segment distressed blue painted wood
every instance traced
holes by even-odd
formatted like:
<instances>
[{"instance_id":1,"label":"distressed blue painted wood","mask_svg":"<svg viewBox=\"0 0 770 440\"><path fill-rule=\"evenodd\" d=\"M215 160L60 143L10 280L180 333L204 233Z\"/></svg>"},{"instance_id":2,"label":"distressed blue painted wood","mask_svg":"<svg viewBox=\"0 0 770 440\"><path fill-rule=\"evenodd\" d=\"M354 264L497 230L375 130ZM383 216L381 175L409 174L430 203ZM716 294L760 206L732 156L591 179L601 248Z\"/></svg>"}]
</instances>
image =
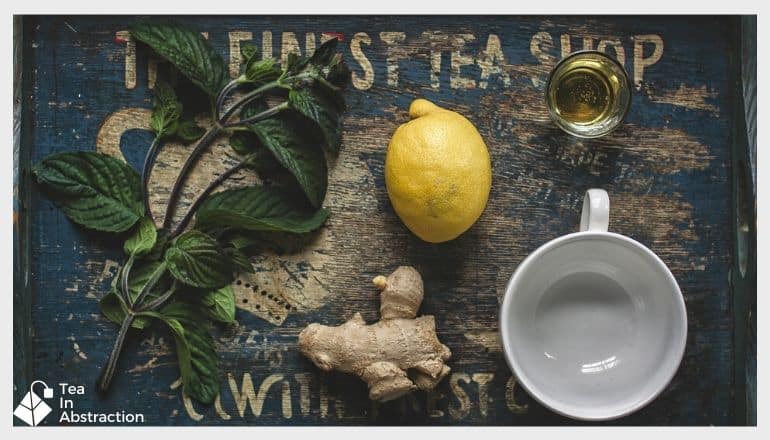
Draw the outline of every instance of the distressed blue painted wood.
<instances>
[{"instance_id":1,"label":"distressed blue painted wood","mask_svg":"<svg viewBox=\"0 0 770 440\"><path fill-rule=\"evenodd\" d=\"M735 113L737 19L724 17L298 17L180 17L181 21L203 32L227 60L240 40L250 40L278 57L298 47L303 53L327 35L341 36L344 56L354 72L341 156L335 162L326 204L333 212L324 230L297 242L280 236L253 260L264 295L239 291L238 326L216 330L222 370L220 403L208 407L182 399L172 342L162 330L130 336L109 395L97 396L93 385L118 329L99 314L98 303L122 259L119 242L111 237L84 231L68 221L28 178L29 165L56 151L97 150L122 156L137 169L151 140L146 125L157 64L123 32L135 17L25 17L21 41L22 79L18 197L16 208L15 341L24 351L13 359L17 401L33 379L86 386L86 395L72 397L74 411L143 413L145 425L319 425L400 424L544 425L577 423L542 408L514 383L496 338L498 304L509 276L528 253L550 239L576 229L584 189L591 187L607 188L612 201L611 228L649 246L670 266L685 295L690 326L683 365L668 388L647 408L610 424L645 425L721 425L741 423L735 396L734 294L728 281L734 254L731 184ZM385 149L395 127L407 120L407 105L418 96L461 112L477 125L489 147L493 163L493 188L485 214L469 232L449 243L430 246L411 235L399 221L388 202L383 175ZM432 394L420 393L382 405L370 404L364 383L353 377L321 373L295 349L297 333L310 322L341 323L359 310L369 322L377 319L379 301L369 280L402 264L415 265L425 278L426 296L421 313L435 315L440 339L452 349L451 374ZM561 133L547 118L542 93L549 68L565 53L587 47L599 48L621 60L636 86L626 123L609 137L580 141ZM183 149L159 158L159 173L152 186L161 206L176 159ZM297 309L269 316L254 307L280 299ZM56 402L46 425L58 424L62 411ZM228 161L225 153L209 159L214 168Z\"/></svg>"}]
</instances>

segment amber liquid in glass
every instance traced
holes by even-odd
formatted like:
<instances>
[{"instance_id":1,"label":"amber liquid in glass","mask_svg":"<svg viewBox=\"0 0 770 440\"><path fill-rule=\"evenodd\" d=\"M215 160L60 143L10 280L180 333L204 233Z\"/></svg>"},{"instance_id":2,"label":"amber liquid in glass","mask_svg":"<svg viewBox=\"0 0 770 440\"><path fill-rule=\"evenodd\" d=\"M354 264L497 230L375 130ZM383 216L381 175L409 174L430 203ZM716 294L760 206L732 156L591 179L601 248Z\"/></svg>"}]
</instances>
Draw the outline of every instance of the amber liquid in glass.
<instances>
[{"instance_id":1,"label":"amber liquid in glass","mask_svg":"<svg viewBox=\"0 0 770 440\"><path fill-rule=\"evenodd\" d=\"M551 74L547 87L546 101L552 119L564 130L579 137L596 137L606 134L619 124L628 108L630 101L630 86L624 70L617 62L603 54L594 52L579 52L569 56L560 62Z\"/></svg>"},{"instance_id":2,"label":"amber liquid in glass","mask_svg":"<svg viewBox=\"0 0 770 440\"><path fill-rule=\"evenodd\" d=\"M571 122L583 124L599 123L611 113L613 94L609 81L601 71L577 66L564 75L556 88L555 104L560 115Z\"/></svg>"}]
</instances>

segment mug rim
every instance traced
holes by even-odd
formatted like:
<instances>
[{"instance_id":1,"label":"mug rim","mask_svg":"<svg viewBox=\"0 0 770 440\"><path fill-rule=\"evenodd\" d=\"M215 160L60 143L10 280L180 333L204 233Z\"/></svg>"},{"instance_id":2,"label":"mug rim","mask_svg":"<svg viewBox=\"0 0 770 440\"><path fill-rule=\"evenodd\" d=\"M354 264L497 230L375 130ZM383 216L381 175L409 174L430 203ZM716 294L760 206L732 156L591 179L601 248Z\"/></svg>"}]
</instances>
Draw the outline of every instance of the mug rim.
<instances>
[{"instance_id":1,"label":"mug rim","mask_svg":"<svg viewBox=\"0 0 770 440\"><path fill-rule=\"evenodd\" d=\"M498 322L504 359L520 385L527 391L530 396L542 405L563 416L582 421L609 421L628 415L648 405L666 389L679 369L685 352L688 329L688 322L685 302L678 283L668 267L657 254L641 243L628 236L608 231L580 231L557 237L547 242L528 255L517 267L507 282L500 310ZM633 405L602 415L596 416L581 414L577 412L571 413L561 408L558 403L552 402L547 399L529 382L529 378L519 373L521 369L512 355L512 342L507 317L510 316L511 303L513 295L512 288L529 266L543 254L568 242L583 240L589 238L599 238L622 242L639 250L664 271L669 282L674 287L675 301L684 330L678 341L674 341L678 348L676 355L677 360L674 368L667 372L666 378L655 391L648 396L637 401Z\"/></svg>"}]
</instances>

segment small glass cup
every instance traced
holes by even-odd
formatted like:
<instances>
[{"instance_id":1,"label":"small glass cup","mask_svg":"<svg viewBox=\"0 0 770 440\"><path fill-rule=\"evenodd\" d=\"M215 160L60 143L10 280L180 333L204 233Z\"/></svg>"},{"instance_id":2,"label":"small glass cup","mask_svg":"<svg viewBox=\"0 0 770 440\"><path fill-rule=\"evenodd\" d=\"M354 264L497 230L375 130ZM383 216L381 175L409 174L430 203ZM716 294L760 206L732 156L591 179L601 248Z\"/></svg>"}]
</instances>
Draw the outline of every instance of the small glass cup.
<instances>
[{"instance_id":1,"label":"small glass cup","mask_svg":"<svg viewBox=\"0 0 770 440\"><path fill-rule=\"evenodd\" d=\"M599 51L587 50L574 52L560 61L550 73L546 86L546 104L551 118L557 126L569 134L582 138L594 138L604 136L619 126L625 117L630 107L632 86L627 74L622 65L612 58Z\"/></svg>"}]
</instances>

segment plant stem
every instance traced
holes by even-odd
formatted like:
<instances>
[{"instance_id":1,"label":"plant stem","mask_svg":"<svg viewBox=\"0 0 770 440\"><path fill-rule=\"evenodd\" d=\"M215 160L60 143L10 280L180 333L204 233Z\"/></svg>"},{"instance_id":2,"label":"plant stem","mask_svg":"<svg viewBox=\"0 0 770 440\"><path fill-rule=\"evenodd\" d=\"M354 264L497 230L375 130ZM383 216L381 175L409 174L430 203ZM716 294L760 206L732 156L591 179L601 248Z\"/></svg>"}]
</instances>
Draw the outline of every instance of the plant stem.
<instances>
[{"instance_id":1,"label":"plant stem","mask_svg":"<svg viewBox=\"0 0 770 440\"><path fill-rule=\"evenodd\" d=\"M149 194L149 189L148 187L150 175L152 169L158 152L161 145L160 142L160 136L156 136L151 144L147 153L146 154L142 170L142 199L144 203L146 215L152 220L155 221L150 207Z\"/></svg>"},{"instance_id":2,"label":"plant stem","mask_svg":"<svg viewBox=\"0 0 770 440\"><path fill-rule=\"evenodd\" d=\"M121 292L123 295L124 300L129 307L132 306L132 299L130 294L129 283L129 278L132 267L135 259L135 255L131 254L126 262L123 267L121 273Z\"/></svg>"},{"instance_id":3,"label":"plant stem","mask_svg":"<svg viewBox=\"0 0 770 440\"><path fill-rule=\"evenodd\" d=\"M219 120L222 125L227 124L228 120L239 110L244 106L258 98L270 89L281 86L278 81L272 81L249 92L233 104L224 114Z\"/></svg>"},{"instance_id":4,"label":"plant stem","mask_svg":"<svg viewBox=\"0 0 770 440\"><path fill-rule=\"evenodd\" d=\"M198 196L189 208L183 219L179 223L169 237L169 240L173 239L181 233L192 218L192 217L199 206L208 195L212 191L229 177L242 168L257 155L253 153L248 155L238 163L225 171L208 185Z\"/></svg>"},{"instance_id":5,"label":"plant stem","mask_svg":"<svg viewBox=\"0 0 770 440\"><path fill-rule=\"evenodd\" d=\"M137 296L137 297L133 303L132 308L133 310L133 305L141 305L142 301L146 296L155 286L166 271L167 269L167 263L164 261L156 268L151 275L147 282Z\"/></svg>"},{"instance_id":6,"label":"plant stem","mask_svg":"<svg viewBox=\"0 0 770 440\"><path fill-rule=\"evenodd\" d=\"M141 302L144 298L155 286L159 281L165 272L167 267L165 262L162 262L160 266L153 272L150 278L140 292L133 304L128 306L125 317L120 328L114 345L106 364L105 364L97 381L97 387L99 391L106 392L109 387L112 378L114 374L119 356L121 352L128 331L132 323L136 316L135 305L140 305L140 310L147 309L141 306ZM171 289L162 295L166 300L173 292L176 284L173 284ZM129 259L131 262L133 255Z\"/></svg>"},{"instance_id":7,"label":"plant stem","mask_svg":"<svg viewBox=\"0 0 770 440\"><path fill-rule=\"evenodd\" d=\"M168 229L172 220L175 209L175 205L181 189L186 182L188 174L191 168L197 160L202 152L208 147L219 134L222 129L221 125L215 124L210 128L198 142L195 148L187 158L183 165L171 191L167 205L163 225L163 229Z\"/></svg>"},{"instance_id":8,"label":"plant stem","mask_svg":"<svg viewBox=\"0 0 770 440\"><path fill-rule=\"evenodd\" d=\"M220 92L217 97L215 107L214 116L217 121L220 117L219 112L222 107L227 96L232 90L236 88L241 84L238 80L238 78L230 81Z\"/></svg>"},{"instance_id":9,"label":"plant stem","mask_svg":"<svg viewBox=\"0 0 770 440\"><path fill-rule=\"evenodd\" d=\"M316 79L322 84L328 88L334 91L339 91L340 89L341 88L333 84L326 79L322 76L318 76Z\"/></svg>"},{"instance_id":10,"label":"plant stem","mask_svg":"<svg viewBox=\"0 0 770 440\"><path fill-rule=\"evenodd\" d=\"M282 87L280 81L273 81L251 91L235 102L205 134L198 142L195 148L187 158L183 165L171 191L167 205L163 225L163 229L168 229L172 220L179 193L186 182L190 169L200 156L210 145L220 133L231 117L244 106L261 96L270 89L277 87ZM220 96L225 95L226 88L220 94Z\"/></svg>"},{"instance_id":11,"label":"plant stem","mask_svg":"<svg viewBox=\"0 0 770 440\"><path fill-rule=\"evenodd\" d=\"M129 311L126 315L119 330L115 343L106 364L105 364L97 381L97 387L99 391L104 392L108 390L110 383L115 371L117 364L125 339L127 333L135 317L133 311Z\"/></svg>"},{"instance_id":12,"label":"plant stem","mask_svg":"<svg viewBox=\"0 0 770 440\"><path fill-rule=\"evenodd\" d=\"M280 112L281 111L289 108L289 104L288 101L284 101L284 102L280 104L268 109L248 118L240 120L236 122L226 124L225 127L230 128L238 126L247 125L255 123L272 116Z\"/></svg>"},{"instance_id":13,"label":"plant stem","mask_svg":"<svg viewBox=\"0 0 770 440\"><path fill-rule=\"evenodd\" d=\"M161 305L170 298L172 294L176 291L177 285L176 280L169 289L160 296L153 300L147 304L139 307L136 311L138 313L144 312L150 310L154 310Z\"/></svg>"}]
</instances>

